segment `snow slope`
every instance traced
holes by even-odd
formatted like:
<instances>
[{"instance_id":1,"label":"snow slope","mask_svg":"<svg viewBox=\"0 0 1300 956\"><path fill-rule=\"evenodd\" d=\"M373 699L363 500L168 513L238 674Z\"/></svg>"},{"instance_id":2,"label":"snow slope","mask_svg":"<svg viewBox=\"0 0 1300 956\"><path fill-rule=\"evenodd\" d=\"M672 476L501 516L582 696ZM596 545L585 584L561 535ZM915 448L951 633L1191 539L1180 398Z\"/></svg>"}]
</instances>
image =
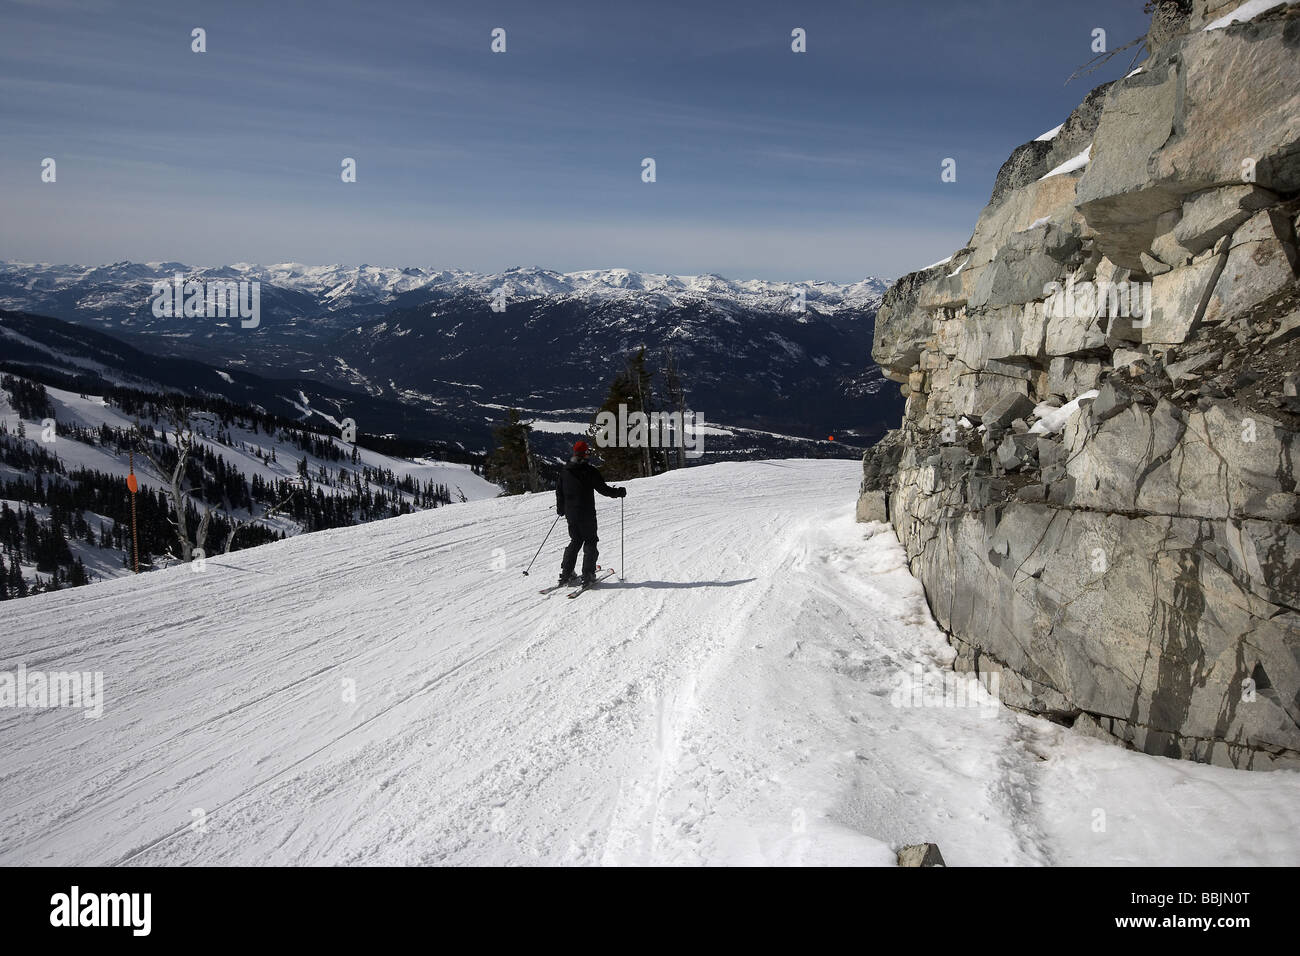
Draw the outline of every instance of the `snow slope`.
<instances>
[{"instance_id":1,"label":"snow slope","mask_svg":"<svg viewBox=\"0 0 1300 956\"><path fill-rule=\"evenodd\" d=\"M455 505L463 494L466 500L494 498L502 489L474 472L469 465L421 458L411 460L396 458L357 445L357 462L351 462L352 446L333 436L319 436L345 453L341 461L324 458L298 448L283 430L272 435L233 424L225 429L234 445L226 445L197 434L194 441L222 458L250 482L255 475L272 485L284 479L296 479L299 460L306 459L311 480L311 493L331 497L351 490L351 483L368 468L375 472L389 471L399 480L408 477L421 485L431 482L446 486ZM84 442L66 435L48 443L38 440L43 431L40 419L22 419L5 390L0 389L0 428L16 436L21 420L31 445L59 459L69 472L84 468L126 478L130 471L128 454L111 446ZM134 419L98 395L85 395L45 385L53 417L63 425L131 429ZM101 547L72 537L67 543L73 556L82 560L93 581L130 574L122 550ZM257 517L237 508L233 514L238 521L248 520L289 536L302 532L302 525L287 514L263 517L269 506L259 502ZM136 476L141 485L157 490L165 489L165 482L142 457L136 456ZM213 435L220 431L218 418L206 412L195 412L191 419L196 428ZM42 526L48 526L50 509L25 502L9 501L13 510L32 509ZM418 510L417 498L390 484L382 487L386 494ZM0 461L0 481L36 476ZM94 530L113 525L112 520L88 511L82 515ZM39 575L33 563L21 563L22 575L31 584ZM166 423L169 443L176 443L170 424ZM259 456L274 451L276 460L265 461ZM322 466L329 474L330 482L320 480ZM148 424L158 427L160 422L152 419ZM219 512L229 515L231 511L218 507ZM209 549L218 543L209 539Z\"/></svg>"},{"instance_id":2,"label":"snow slope","mask_svg":"<svg viewBox=\"0 0 1300 956\"><path fill-rule=\"evenodd\" d=\"M298 461L306 457L310 474L315 480L322 465L335 477L341 472L350 478L366 467L391 471L400 478L409 475L414 481L444 483L455 492L458 488L470 501L500 495L500 487L473 473L468 465L423 459L411 460L396 458L359 446L356 464L347 457L337 461L324 459L296 447L292 442L232 425L227 430L237 445L229 446L196 435L195 442L209 448L250 480L254 474L269 482L296 476ZM94 427L104 424L117 428L131 429L135 419L108 403L102 396L84 395L50 386L44 386L58 422ZM125 456L63 437L44 449L60 458L70 468L86 467L124 476L129 472ZM5 393L0 392L0 423L15 433L19 417ZM164 482L142 463L138 475L141 483L161 489ZM193 413L194 427L215 430L219 422L209 413ZM354 447L334 436L321 436L348 455ZM25 422L29 435L40 435L40 424L31 418ZM277 462L265 464L258 455L275 449ZM333 495L337 489L320 483L322 494ZM169 442L175 444L169 428ZM339 422L329 419L336 428Z\"/></svg>"},{"instance_id":3,"label":"snow slope","mask_svg":"<svg viewBox=\"0 0 1300 956\"><path fill-rule=\"evenodd\" d=\"M0 605L0 669L103 670L107 704L99 721L70 710L0 709L0 864L420 864L892 864L897 844L936 840L949 864L1300 864L1300 774L1239 772L1136 754L995 706L901 706L897 691L918 669L935 678L950 654L889 530L852 521L860 465L839 460L714 464L628 484L628 580L573 600L535 593L553 577L560 543L553 537L530 578L519 574L551 522L551 495L488 500L293 539L209 561L203 573L184 567ZM618 503L600 499L606 563L618 562Z\"/></svg>"}]
</instances>

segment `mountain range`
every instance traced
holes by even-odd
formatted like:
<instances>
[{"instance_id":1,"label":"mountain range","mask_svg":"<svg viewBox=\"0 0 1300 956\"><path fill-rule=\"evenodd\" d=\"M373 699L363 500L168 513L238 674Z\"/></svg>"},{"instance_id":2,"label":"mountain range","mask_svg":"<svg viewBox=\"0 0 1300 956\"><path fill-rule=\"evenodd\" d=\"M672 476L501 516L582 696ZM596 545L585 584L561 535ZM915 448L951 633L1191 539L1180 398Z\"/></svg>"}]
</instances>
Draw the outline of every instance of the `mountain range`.
<instances>
[{"instance_id":1,"label":"mountain range","mask_svg":"<svg viewBox=\"0 0 1300 956\"><path fill-rule=\"evenodd\" d=\"M0 262L0 308L58 318L111 335L155 356L200 361L227 375L244 373L357 395L355 410L335 400L337 415L354 417L364 431L424 438L451 438L470 447L485 447L504 407L520 406L550 434L565 429L556 423L586 420L627 355L645 346L652 368L661 367L670 350L686 384L688 403L710 421L750 430L735 448L742 453L790 453L789 439L804 444L836 436L846 450L879 436L902 405L869 358L876 309L887 282L873 277L850 284L727 279L717 275L679 276L614 269L564 273L533 267L488 274L416 267L268 265L246 263L200 269L177 262L123 262L99 267ZM236 318L158 318L152 308L154 284L179 275L190 281L256 281L261 285L258 327L244 329Z\"/></svg>"},{"instance_id":2,"label":"mountain range","mask_svg":"<svg viewBox=\"0 0 1300 956\"><path fill-rule=\"evenodd\" d=\"M35 311L70 319L69 310L94 314L101 322L143 317L155 281L170 280L178 273L197 280L229 279L261 282L264 300L274 303L270 317L297 317L301 312L346 313L410 305L438 294L478 293L486 296L503 286L510 298L571 297L590 302L618 300L637 301L656 309L706 302L724 308L765 311L788 310L797 291L803 289L806 300L823 313L876 307L889 282L871 276L853 284L810 281L731 280L714 274L683 276L612 269L562 273L537 267L513 268L495 274L413 267L276 264L266 266L244 263L215 267L195 267L179 262L120 262L98 266L0 261L0 307Z\"/></svg>"}]
</instances>

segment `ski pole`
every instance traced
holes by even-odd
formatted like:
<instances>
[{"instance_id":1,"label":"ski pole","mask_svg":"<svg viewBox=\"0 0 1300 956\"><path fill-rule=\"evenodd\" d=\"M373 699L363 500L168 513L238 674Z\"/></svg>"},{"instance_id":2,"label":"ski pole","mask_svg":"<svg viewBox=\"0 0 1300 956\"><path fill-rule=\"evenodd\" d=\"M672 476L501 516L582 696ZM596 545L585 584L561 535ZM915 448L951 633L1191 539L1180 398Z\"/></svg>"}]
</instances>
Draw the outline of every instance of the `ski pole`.
<instances>
[{"instance_id":1,"label":"ski pole","mask_svg":"<svg viewBox=\"0 0 1300 956\"><path fill-rule=\"evenodd\" d=\"M620 498L620 551L621 549L620 564L621 569L620 576L620 581L625 581L625 547L624 528L625 498Z\"/></svg>"},{"instance_id":2,"label":"ski pole","mask_svg":"<svg viewBox=\"0 0 1300 956\"><path fill-rule=\"evenodd\" d=\"M551 527L544 538L533 558L530 562L528 568L523 571L523 575L527 576L538 555L548 539L550 534L558 522L560 517L558 514Z\"/></svg>"}]
</instances>

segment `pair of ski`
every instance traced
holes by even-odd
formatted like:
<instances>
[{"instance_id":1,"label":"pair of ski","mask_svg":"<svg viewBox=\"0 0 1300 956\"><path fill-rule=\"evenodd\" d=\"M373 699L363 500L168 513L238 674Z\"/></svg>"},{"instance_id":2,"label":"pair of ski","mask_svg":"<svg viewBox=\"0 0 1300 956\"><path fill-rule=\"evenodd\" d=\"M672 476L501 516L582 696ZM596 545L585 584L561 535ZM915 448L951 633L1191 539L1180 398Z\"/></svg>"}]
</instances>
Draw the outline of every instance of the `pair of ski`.
<instances>
[{"instance_id":1,"label":"pair of ski","mask_svg":"<svg viewBox=\"0 0 1300 956\"><path fill-rule=\"evenodd\" d=\"M601 582L607 580L614 575L615 571L611 568L605 568L598 566L595 579L589 584L584 584L572 591L566 596L570 599L575 599L585 591L589 590ZM570 585L558 584L538 591L542 595L549 595Z\"/></svg>"}]
</instances>

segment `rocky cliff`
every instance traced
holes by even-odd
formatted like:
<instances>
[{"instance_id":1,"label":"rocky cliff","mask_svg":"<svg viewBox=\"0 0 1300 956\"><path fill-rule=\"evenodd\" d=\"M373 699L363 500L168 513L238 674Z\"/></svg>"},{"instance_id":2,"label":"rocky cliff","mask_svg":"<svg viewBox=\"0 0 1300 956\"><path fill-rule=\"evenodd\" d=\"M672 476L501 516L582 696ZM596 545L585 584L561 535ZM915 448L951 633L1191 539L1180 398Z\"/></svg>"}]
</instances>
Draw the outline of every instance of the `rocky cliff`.
<instances>
[{"instance_id":1,"label":"rocky cliff","mask_svg":"<svg viewBox=\"0 0 1300 956\"><path fill-rule=\"evenodd\" d=\"M1187 0L1162 3L1146 43L1151 55L1135 74L1091 92L1054 135L1019 146L1003 167L969 242L947 261L901 278L888 292L877 320L873 356L907 396L904 421L866 455L858 518L891 522L965 671L997 670L1004 702L1150 753L1255 769L1300 765L1300 409L1300 290L1296 238L1300 198L1300 5Z\"/></svg>"}]
</instances>

